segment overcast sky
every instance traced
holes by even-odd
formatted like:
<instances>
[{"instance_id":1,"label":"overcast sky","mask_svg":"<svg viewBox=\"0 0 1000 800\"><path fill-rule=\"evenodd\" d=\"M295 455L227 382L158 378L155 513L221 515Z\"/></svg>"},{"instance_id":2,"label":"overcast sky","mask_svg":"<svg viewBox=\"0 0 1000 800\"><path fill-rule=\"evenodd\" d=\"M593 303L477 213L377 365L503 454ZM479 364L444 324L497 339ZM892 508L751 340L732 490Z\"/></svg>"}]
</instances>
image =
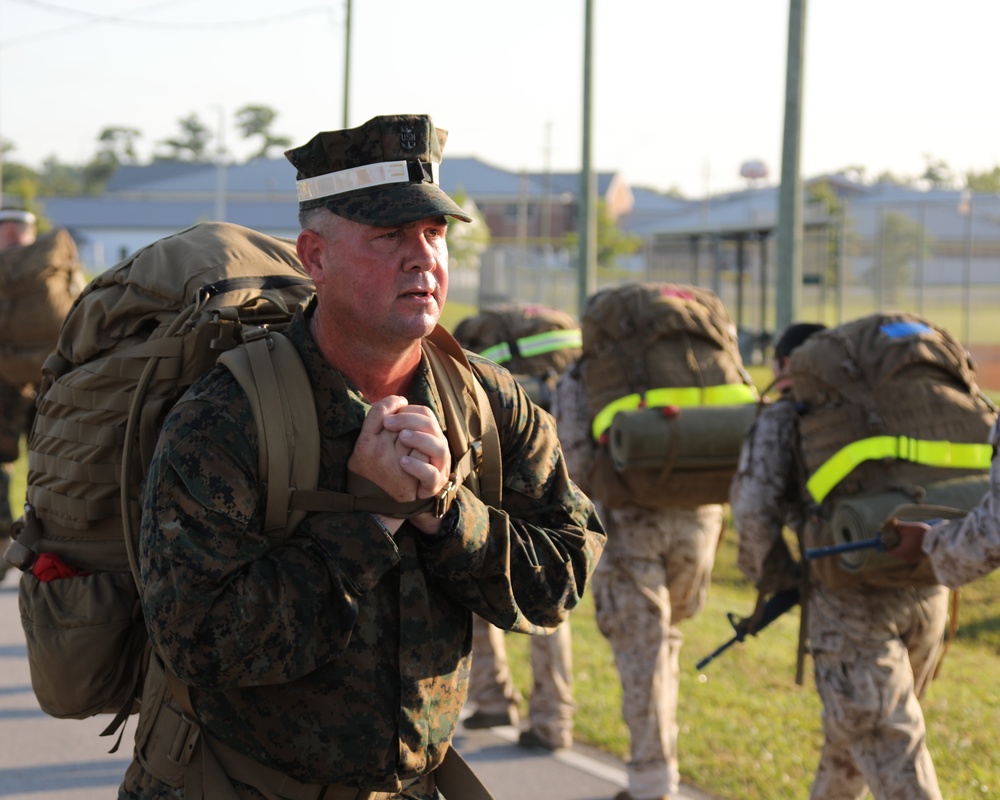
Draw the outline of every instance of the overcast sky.
<instances>
[{"instance_id":1,"label":"overcast sky","mask_svg":"<svg viewBox=\"0 0 1000 800\"><path fill-rule=\"evenodd\" d=\"M268 105L279 112L274 130L301 144L318 131L343 127L346 2L225 0L0 0L0 138L16 145L9 158L36 166L52 154L65 163L83 163L93 155L100 130L113 124L140 129L139 155L149 158L159 141L178 134L178 120L194 112L218 134L234 159L250 152L231 124L236 109L248 104ZM748 160L763 160L774 183L780 178L789 0L594 0L593 165L600 171L620 171L631 184L663 190L675 187L692 197L741 187L740 166ZM443 169L449 155L474 156L507 170L578 170L582 159L584 0L352 0L349 126L381 113L427 113L450 133ZM928 153L958 171L991 169L1000 163L1000 107L994 94L1000 6L995 0L812 0L807 4L802 170L805 176L862 164L871 176L886 170L902 175L920 175Z\"/></svg>"}]
</instances>

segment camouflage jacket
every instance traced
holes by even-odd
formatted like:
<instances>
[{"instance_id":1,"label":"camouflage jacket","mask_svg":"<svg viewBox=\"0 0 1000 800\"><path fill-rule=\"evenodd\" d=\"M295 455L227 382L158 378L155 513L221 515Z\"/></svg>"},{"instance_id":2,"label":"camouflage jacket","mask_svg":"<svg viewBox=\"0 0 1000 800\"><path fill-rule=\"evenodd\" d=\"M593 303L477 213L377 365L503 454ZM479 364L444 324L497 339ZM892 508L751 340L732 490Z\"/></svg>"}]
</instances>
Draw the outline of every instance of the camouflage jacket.
<instances>
[{"instance_id":1,"label":"camouflage jacket","mask_svg":"<svg viewBox=\"0 0 1000 800\"><path fill-rule=\"evenodd\" d=\"M1000 444L1000 427L995 423L991 436L994 454L990 472L990 489L978 506L970 511L965 517L936 525L926 535L924 541L924 551L929 555L937 577L943 584L951 588L957 588L1000 567L1000 457L997 453L997 448Z\"/></svg>"},{"instance_id":2,"label":"camouflage jacket","mask_svg":"<svg viewBox=\"0 0 1000 800\"><path fill-rule=\"evenodd\" d=\"M739 535L739 548L737 564L746 577L755 583L761 579L764 561L772 546L780 536L784 525L797 531L804 520L796 459L797 439L797 414L791 396L783 396L773 403L763 407L744 440L736 473L731 484L730 497L733 525Z\"/></svg>"},{"instance_id":3,"label":"camouflage jacket","mask_svg":"<svg viewBox=\"0 0 1000 800\"><path fill-rule=\"evenodd\" d=\"M479 357L470 358L487 392L496 395L504 477L502 509L488 508L463 486L456 501L457 522L450 535L431 539L407 523L392 537L367 513L312 514L279 546L271 547L261 531L262 499L258 491L256 431L247 399L228 372L218 367L193 386L167 419L147 478L141 534L142 601L152 642L165 661L191 688L193 704L206 732L245 754L300 781L395 791L399 780L422 775L436 767L444 756L466 697L473 611L505 630L558 625L577 604L603 548L605 535L591 503L568 478L551 416L531 405L508 372ZM322 433L319 488L345 491L346 464L369 406L353 386L323 360L300 313L288 331L310 374ZM409 401L441 410L425 359L411 387Z\"/></svg>"}]
</instances>

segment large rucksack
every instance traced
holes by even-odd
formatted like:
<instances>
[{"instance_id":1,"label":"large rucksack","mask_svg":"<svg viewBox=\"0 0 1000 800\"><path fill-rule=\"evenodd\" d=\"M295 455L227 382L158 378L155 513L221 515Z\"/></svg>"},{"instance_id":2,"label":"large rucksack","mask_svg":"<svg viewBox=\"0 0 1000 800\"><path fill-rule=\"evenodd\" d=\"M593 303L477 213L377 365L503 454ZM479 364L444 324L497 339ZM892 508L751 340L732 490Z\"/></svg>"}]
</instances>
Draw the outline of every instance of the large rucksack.
<instances>
[{"instance_id":1,"label":"large rucksack","mask_svg":"<svg viewBox=\"0 0 1000 800\"><path fill-rule=\"evenodd\" d=\"M996 410L977 387L972 359L962 345L946 331L916 314L884 311L816 333L792 353L790 364L794 394L800 414L799 427L801 458L807 505L811 510L802 535L806 549L876 537L881 523L890 516L934 518L958 514L976 505L988 488L987 474L992 456L989 434ZM907 565L873 549L810 560L812 576L831 587L859 585L887 588L936 584L934 573L927 560Z\"/></svg>"},{"instance_id":2,"label":"large rucksack","mask_svg":"<svg viewBox=\"0 0 1000 800\"><path fill-rule=\"evenodd\" d=\"M38 238L33 244L9 247L0 252L0 380L13 385L38 384L44 360L54 348L63 320L83 288L85 282L75 243L67 230L58 229Z\"/></svg>"},{"instance_id":3,"label":"large rucksack","mask_svg":"<svg viewBox=\"0 0 1000 800\"><path fill-rule=\"evenodd\" d=\"M134 548L141 482L167 412L192 382L221 360L243 385L254 411L259 433L259 473L266 496L265 531L277 543L310 511L373 510L409 515L418 504L395 504L370 486L353 494L316 491L320 439L309 378L293 344L280 334L297 306L313 296L314 286L297 261L294 244L230 224L207 222L152 244L96 278L85 290L64 323L57 350L46 362L35 423L29 436L26 514L5 557L24 571L18 591L33 689L43 711L58 718L83 718L103 713L117 713L109 732L136 709L150 650L140 607ZM456 342L439 326L424 347L441 396L457 474L499 506L499 446L489 402ZM42 581L34 574L42 558L73 578Z\"/></svg>"},{"instance_id":4,"label":"large rucksack","mask_svg":"<svg viewBox=\"0 0 1000 800\"><path fill-rule=\"evenodd\" d=\"M557 378L580 357L582 334L576 321L563 311L535 304L511 304L495 305L481 310L479 314L464 319L454 328L454 336L465 348L492 360L510 370L534 403L549 411Z\"/></svg>"},{"instance_id":5,"label":"large rucksack","mask_svg":"<svg viewBox=\"0 0 1000 800\"><path fill-rule=\"evenodd\" d=\"M583 353L579 368L591 414L595 455L589 472L580 487L612 509L633 504L650 510L726 502L729 484L736 467L743 432L752 420L757 394L741 360L733 322L720 299L708 289L678 284L639 282L600 291L589 299L582 320ZM664 444L650 455L640 443L653 441ZM731 419L736 423L720 425L720 419Z\"/></svg>"}]
</instances>

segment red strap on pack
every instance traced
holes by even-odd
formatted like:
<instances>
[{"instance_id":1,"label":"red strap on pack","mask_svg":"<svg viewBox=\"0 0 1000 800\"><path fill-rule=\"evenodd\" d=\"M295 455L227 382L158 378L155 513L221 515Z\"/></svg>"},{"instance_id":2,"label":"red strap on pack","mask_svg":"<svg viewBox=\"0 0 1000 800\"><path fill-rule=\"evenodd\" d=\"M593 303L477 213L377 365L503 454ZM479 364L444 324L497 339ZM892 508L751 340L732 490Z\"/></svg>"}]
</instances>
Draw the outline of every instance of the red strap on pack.
<instances>
[{"instance_id":1,"label":"red strap on pack","mask_svg":"<svg viewBox=\"0 0 1000 800\"><path fill-rule=\"evenodd\" d=\"M52 553L39 553L36 558L32 567L32 572L39 581L46 582L59 579L90 575L89 571L73 567L67 564L58 556Z\"/></svg>"}]
</instances>

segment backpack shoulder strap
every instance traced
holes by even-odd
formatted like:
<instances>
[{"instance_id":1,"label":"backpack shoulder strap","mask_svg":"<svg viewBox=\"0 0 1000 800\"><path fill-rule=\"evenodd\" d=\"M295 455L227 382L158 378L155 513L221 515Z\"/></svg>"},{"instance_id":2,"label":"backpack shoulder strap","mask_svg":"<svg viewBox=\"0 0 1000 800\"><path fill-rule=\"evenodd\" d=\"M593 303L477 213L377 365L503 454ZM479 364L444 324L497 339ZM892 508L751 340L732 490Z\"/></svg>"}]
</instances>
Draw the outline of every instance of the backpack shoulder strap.
<instances>
[{"instance_id":1,"label":"backpack shoulder strap","mask_svg":"<svg viewBox=\"0 0 1000 800\"><path fill-rule=\"evenodd\" d=\"M244 345L227 351L218 358L233 374L249 399L258 428L258 454L259 474L266 482L265 534L270 538L278 539L296 527L307 512L290 508L290 499L293 489L315 489L318 481L320 457L318 422L310 380L295 346L282 334L255 327L244 333Z\"/></svg>"},{"instance_id":2,"label":"backpack shoulder strap","mask_svg":"<svg viewBox=\"0 0 1000 800\"><path fill-rule=\"evenodd\" d=\"M471 470L471 474L478 474L480 498L489 505L499 508L502 500L502 463L498 430L490 399L477 378L462 348L446 329L438 325L426 339L431 344L425 349L442 401L449 440L453 451L477 458L479 468ZM452 442L452 437L466 432L468 442ZM466 422L465 410L471 407L479 410ZM455 470L459 471L459 465L452 465Z\"/></svg>"}]
</instances>

